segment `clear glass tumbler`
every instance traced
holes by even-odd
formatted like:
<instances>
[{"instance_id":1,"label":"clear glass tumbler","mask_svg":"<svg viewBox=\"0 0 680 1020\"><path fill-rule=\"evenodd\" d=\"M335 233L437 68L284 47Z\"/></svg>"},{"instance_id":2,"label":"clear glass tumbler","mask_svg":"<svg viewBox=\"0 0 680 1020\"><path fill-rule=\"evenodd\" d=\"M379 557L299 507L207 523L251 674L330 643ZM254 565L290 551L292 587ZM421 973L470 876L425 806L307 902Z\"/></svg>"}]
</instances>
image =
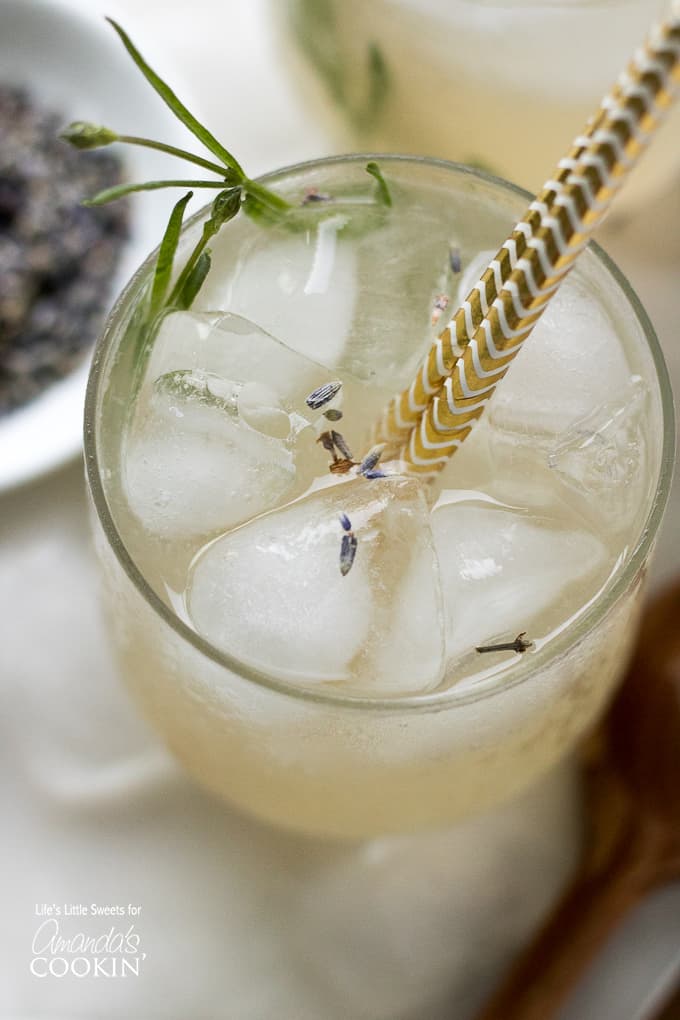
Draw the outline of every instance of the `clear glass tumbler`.
<instances>
[{"instance_id":1,"label":"clear glass tumbler","mask_svg":"<svg viewBox=\"0 0 680 1020\"><path fill-rule=\"evenodd\" d=\"M603 251L591 244L573 273L584 278L602 311L615 323L622 349L649 392L644 425L647 473L638 510L616 571L573 623L541 648L494 675L480 675L440 691L399 698L366 697L293 684L254 669L224 649L217 649L191 628L178 603L162 591L153 573L154 556L173 556L172 542L152 547L130 515L122 482L125 469L124 435L131 413L140 358L134 315L149 285L153 255L140 269L118 301L96 349L87 395L85 436L87 473L94 510L93 520L105 584L106 611L123 678L145 714L196 779L240 807L271 822L312 833L355 838L442 826L515 795L565 754L598 718L624 668L634 639L646 569L668 493L673 455L673 412L667 373L653 329L637 298ZM435 160L381 156L382 171L396 187L434 189L441 195L442 215L451 216L465 250L496 249L524 212L530 196L512 185L475 170ZM321 160L285 169L262 179L283 194L298 196L308 188L333 194L367 179L364 169L368 156ZM259 226L242 216L224 229L210 284L197 309L214 308L221 281ZM185 228L185 243L196 237L201 225L196 218Z\"/></svg>"}]
</instances>

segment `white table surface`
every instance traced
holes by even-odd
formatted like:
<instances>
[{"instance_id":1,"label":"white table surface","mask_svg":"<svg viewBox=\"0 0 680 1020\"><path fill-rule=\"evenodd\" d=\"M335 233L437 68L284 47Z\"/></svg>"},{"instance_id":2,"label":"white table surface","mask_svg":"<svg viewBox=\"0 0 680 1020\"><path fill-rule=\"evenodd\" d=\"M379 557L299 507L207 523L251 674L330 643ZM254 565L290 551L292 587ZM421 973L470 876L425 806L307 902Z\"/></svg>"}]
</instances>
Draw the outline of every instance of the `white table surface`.
<instances>
[{"instance_id":1,"label":"white table surface","mask_svg":"<svg viewBox=\"0 0 680 1020\"><path fill-rule=\"evenodd\" d=\"M0 499L0 1018L233 1018L237 1020L466 1020L509 954L552 900L574 859L578 843L578 792L568 764L518 802L448 833L349 847L283 835L231 811L193 786L134 712L115 677L97 604L97 578L88 533L80 462ZM199 113L238 155L251 174L329 151L330 143L285 78L265 23L263 0L145 0L116 0L116 10L133 36L136 30L191 89ZM674 968L680 951L680 888L650 899L580 991L564 1020L636 1020L653 975ZM653 317L678 390L680 386L680 186L607 243ZM143 958L139 977L38 978L30 973L31 943L49 905L92 904L140 907L140 914L115 919L61 917L63 936L136 926ZM654 585L677 574L680 564L680 488L676 483L653 574Z\"/></svg>"}]
</instances>

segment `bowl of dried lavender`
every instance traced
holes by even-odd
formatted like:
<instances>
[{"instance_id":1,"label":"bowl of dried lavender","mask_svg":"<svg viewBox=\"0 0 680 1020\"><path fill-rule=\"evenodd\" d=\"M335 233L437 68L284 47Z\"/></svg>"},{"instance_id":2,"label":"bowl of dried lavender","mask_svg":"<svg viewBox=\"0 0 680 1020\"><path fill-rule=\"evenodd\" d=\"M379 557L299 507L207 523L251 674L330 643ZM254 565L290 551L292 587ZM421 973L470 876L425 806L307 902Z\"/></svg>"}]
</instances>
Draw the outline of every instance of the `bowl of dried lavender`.
<instances>
[{"instance_id":1,"label":"bowl of dried lavender","mask_svg":"<svg viewBox=\"0 0 680 1020\"><path fill-rule=\"evenodd\" d=\"M77 0L0 0L0 491L12 488L56 467L77 454L81 447L82 407L90 350L104 319L124 283L156 243L167 217L167 195L152 195L149 202L137 202L134 194L123 203L93 207L83 206L82 200L104 189L130 182L167 176L167 155L141 146L114 147L80 154L58 137L62 128L76 116L91 115L115 130L121 110L131 134L143 137L160 130L178 147L187 141L184 129L149 90L142 76L130 76L128 60L108 23Z\"/></svg>"}]
</instances>

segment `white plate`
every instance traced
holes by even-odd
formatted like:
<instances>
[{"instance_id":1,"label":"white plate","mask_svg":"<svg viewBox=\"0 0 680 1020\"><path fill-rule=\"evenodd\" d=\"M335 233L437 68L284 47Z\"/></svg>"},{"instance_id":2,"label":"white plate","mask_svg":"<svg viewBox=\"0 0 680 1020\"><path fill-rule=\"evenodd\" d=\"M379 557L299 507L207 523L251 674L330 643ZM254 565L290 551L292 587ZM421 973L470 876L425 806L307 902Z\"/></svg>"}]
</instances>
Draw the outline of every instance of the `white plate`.
<instances>
[{"instance_id":1,"label":"white plate","mask_svg":"<svg viewBox=\"0 0 680 1020\"><path fill-rule=\"evenodd\" d=\"M174 117L138 71L111 26L78 0L0 0L0 81L27 87L41 105L63 115L64 125L73 120L91 120L127 134L154 138L202 153L201 147ZM88 366L84 364L61 381L51 385L41 395L15 411L0 416L0 493L55 468L77 454L82 447L82 410ZM130 240L125 243L111 287L109 306L137 266L159 242L172 205L182 192L165 191L131 196ZM123 159L129 180L194 176L190 165L146 148L114 147ZM189 105L185 88L172 72L163 68L145 40L129 24L124 26L148 61Z\"/></svg>"}]
</instances>

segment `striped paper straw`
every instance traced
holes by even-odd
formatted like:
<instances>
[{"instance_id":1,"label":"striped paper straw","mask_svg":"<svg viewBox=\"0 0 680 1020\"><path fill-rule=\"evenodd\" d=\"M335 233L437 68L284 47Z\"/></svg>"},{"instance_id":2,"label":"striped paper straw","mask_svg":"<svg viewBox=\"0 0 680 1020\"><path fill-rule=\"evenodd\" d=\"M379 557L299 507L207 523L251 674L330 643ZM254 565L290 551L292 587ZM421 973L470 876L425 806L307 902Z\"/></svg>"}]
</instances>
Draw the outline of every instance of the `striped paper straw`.
<instances>
[{"instance_id":1,"label":"striped paper straw","mask_svg":"<svg viewBox=\"0 0 680 1020\"><path fill-rule=\"evenodd\" d=\"M376 430L376 440L406 443L401 454L406 470L426 475L440 470L468 435L501 378L594 229L608 210L612 200L670 106L680 81L680 15L652 29L646 44L636 54L582 135L578 136L556 170L433 346L410 386L390 402Z\"/></svg>"}]
</instances>

